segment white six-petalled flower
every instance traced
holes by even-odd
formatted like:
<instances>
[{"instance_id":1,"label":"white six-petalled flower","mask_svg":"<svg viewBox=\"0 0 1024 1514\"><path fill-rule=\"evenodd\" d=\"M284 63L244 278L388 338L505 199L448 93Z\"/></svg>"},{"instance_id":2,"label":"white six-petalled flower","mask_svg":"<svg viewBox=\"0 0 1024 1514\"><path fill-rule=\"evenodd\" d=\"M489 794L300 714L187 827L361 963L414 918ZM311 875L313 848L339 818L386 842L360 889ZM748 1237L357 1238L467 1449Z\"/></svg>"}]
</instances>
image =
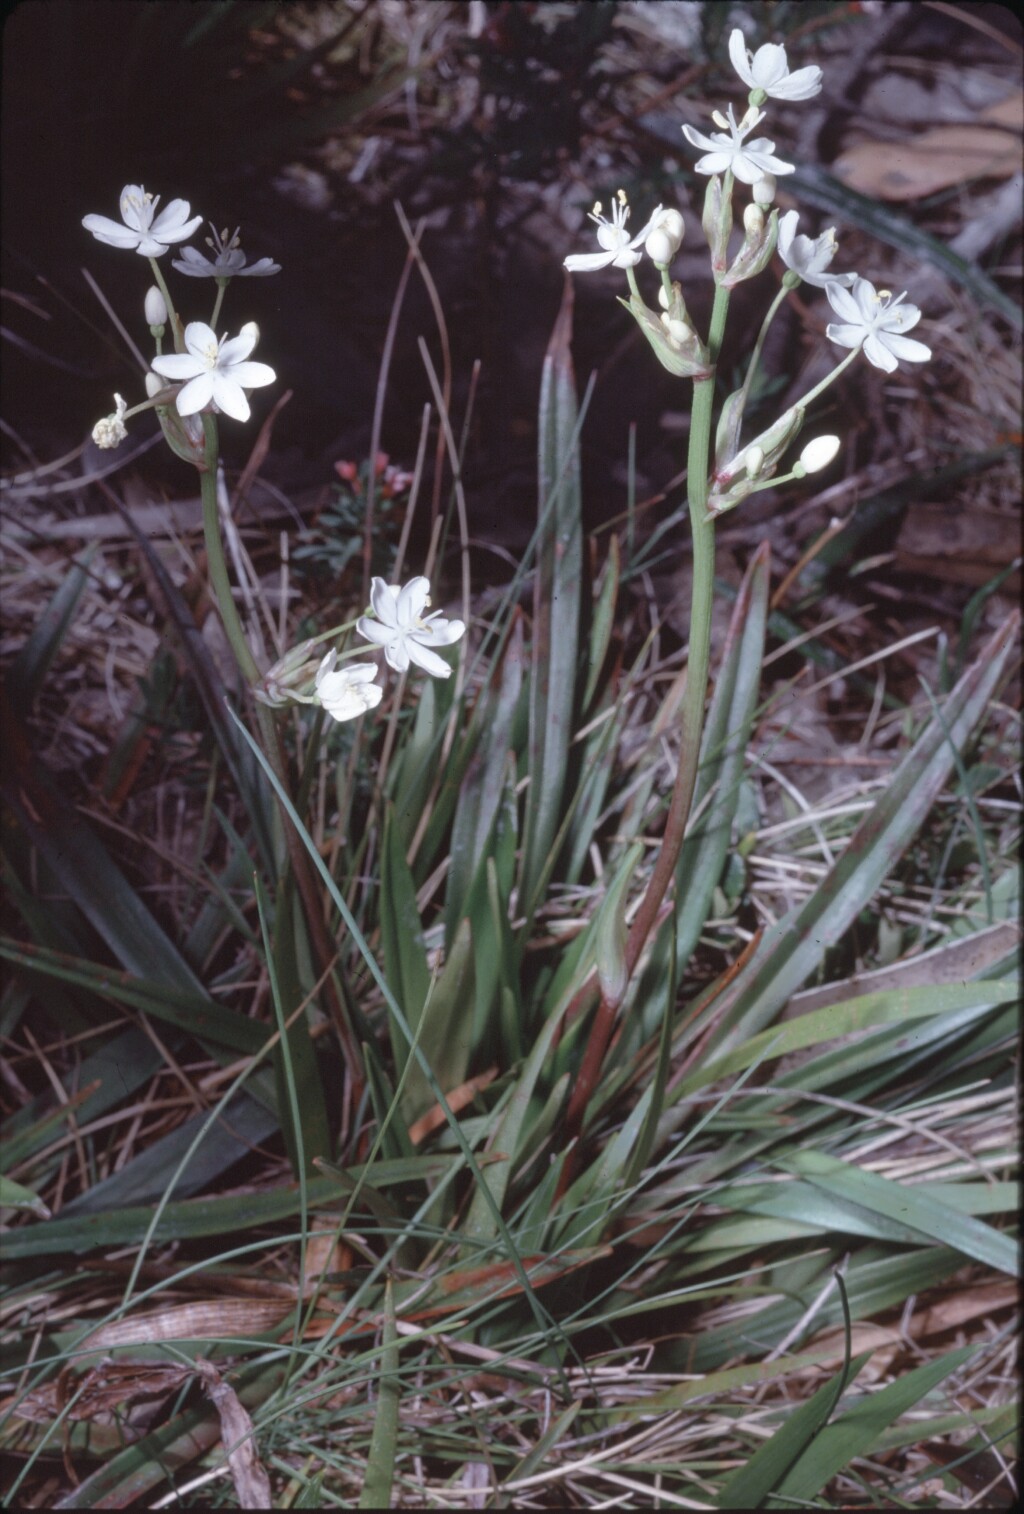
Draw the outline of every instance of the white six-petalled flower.
<instances>
[{"instance_id":1,"label":"white six-petalled flower","mask_svg":"<svg viewBox=\"0 0 1024 1514\"><path fill-rule=\"evenodd\" d=\"M753 54L747 49L743 32L735 27L730 35L729 46L730 58L736 71L749 88L763 91L766 96L777 99L796 101L808 99L820 92L822 85L821 68L811 65L790 73L784 46L766 43Z\"/></svg>"},{"instance_id":2,"label":"white six-petalled flower","mask_svg":"<svg viewBox=\"0 0 1024 1514\"><path fill-rule=\"evenodd\" d=\"M249 419L250 409L244 390L263 386L275 382L276 372L264 363L246 361L258 341L258 330L253 323L246 323L238 337L219 341L212 329L203 322L191 322L185 327L184 342L187 352L153 358L152 367L161 376L176 381L187 380L175 399L179 415L188 416L201 411L212 402L222 411L241 422Z\"/></svg>"},{"instance_id":3,"label":"white six-petalled flower","mask_svg":"<svg viewBox=\"0 0 1024 1514\"><path fill-rule=\"evenodd\" d=\"M564 258L564 266L570 271L591 271L611 266L623 268L632 267L641 261L643 253L638 250L646 240L661 216L662 208L660 204L642 230L630 240L626 225L631 211L624 193L620 188L612 207L613 215L611 222L603 214L600 200L596 203L590 217L597 225L597 237L603 252L592 254L574 254Z\"/></svg>"},{"instance_id":4,"label":"white six-petalled flower","mask_svg":"<svg viewBox=\"0 0 1024 1514\"><path fill-rule=\"evenodd\" d=\"M229 239L226 229L220 234L211 223L212 238L205 239L207 244L215 252L212 260L189 246L183 249L181 259L172 262L172 266L183 274L194 277L213 277L222 278L260 276L268 276L280 272L280 265L265 257L247 266L245 253L240 248L238 227Z\"/></svg>"},{"instance_id":5,"label":"white six-petalled flower","mask_svg":"<svg viewBox=\"0 0 1024 1514\"><path fill-rule=\"evenodd\" d=\"M383 648L386 661L397 672L406 672L412 662L434 677L448 678L452 669L430 648L451 645L460 639L465 631L465 624L459 619L448 620L436 612L425 617L422 612L429 603L430 584L426 577L417 576L403 586L389 585L380 577L374 577L371 586L371 604L374 617L360 616L356 628L359 635Z\"/></svg>"},{"instance_id":6,"label":"white six-petalled flower","mask_svg":"<svg viewBox=\"0 0 1024 1514\"><path fill-rule=\"evenodd\" d=\"M837 274L827 271L838 249L833 228L829 228L814 239L796 232L800 214L795 210L789 210L779 219L777 248L782 261L805 282L823 289L832 281L848 288L857 277L855 273Z\"/></svg>"},{"instance_id":7,"label":"white six-petalled flower","mask_svg":"<svg viewBox=\"0 0 1024 1514\"><path fill-rule=\"evenodd\" d=\"M921 363L930 359L932 351L924 344L903 334L915 327L922 316L920 308L903 304L905 292L894 298L888 291L877 291L868 280L858 277L850 290L832 281L826 285L826 295L835 313L841 317L841 323L830 323L826 329L827 338L841 346L853 349L862 347L865 355L874 366L890 373L896 370L899 360Z\"/></svg>"},{"instance_id":8,"label":"white six-petalled flower","mask_svg":"<svg viewBox=\"0 0 1024 1514\"><path fill-rule=\"evenodd\" d=\"M105 216L90 214L83 218L82 225L98 240L109 245L135 251L147 257L160 257L170 246L188 239L202 223L202 216L189 218L190 204L182 199L172 200L154 220L160 197L147 193L142 186L125 185L120 198L120 209L123 225Z\"/></svg>"},{"instance_id":9,"label":"white six-petalled flower","mask_svg":"<svg viewBox=\"0 0 1024 1514\"><path fill-rule=\"evenodd\" d=\"M331 649L323 659L315 676L316 696L322 706L335 720L344 721L356 718L377 705L383 696L383 688L373 681L377 672L377 664L352 662L336 668L337 652Z\"/></svg>"},{"instance_id":10,"label":"white six-petalled flower","mask_svg":"<svg viewBox=\"0 0 1024 1514\"><path fill-rule=\"evenodd\" d=\"M705 135L689 125L682 126L683 133L691 144L705 151L705 156L698 160L695 166L697 172L710 175L731 171L735 178L751 186L769 174L780 175L794 172L795 168L774 156L774 142L763 137L747 143L745 139L764 117L764 111L749 108L738 124L730 104L726 118L716 111L713 118L727 130Z\"/></svg>"}]
</instances>

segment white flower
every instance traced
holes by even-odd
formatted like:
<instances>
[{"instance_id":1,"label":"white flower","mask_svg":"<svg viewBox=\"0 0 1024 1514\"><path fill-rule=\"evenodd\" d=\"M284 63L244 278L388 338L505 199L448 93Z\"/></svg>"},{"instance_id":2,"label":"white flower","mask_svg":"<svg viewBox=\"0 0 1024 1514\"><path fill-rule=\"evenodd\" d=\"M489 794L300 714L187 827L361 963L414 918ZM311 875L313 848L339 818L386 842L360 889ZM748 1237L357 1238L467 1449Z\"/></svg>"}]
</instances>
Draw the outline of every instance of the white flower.
<instances>
[{"instance_id":1,"label":"white flower","mask_svg":"<svg viewBox=\"0 0 1024 1514\"><path fill-rule=\"evenodd\" d=\"M678 251L684 236L684 222L680 211L671 208L662 211L653 218L649 224L650 230L645 242L645 251L656 265L667 266Z\"/></svg>"},{"instance_id":2,"label":"white flower","mask_svg":"<svg viewBox=\"0 0 1024 1514\"><path fill-rule=\"evenodd\" d=\"M97 422L92 431L92 438L97 447L104 450L116 448L128 435L123 421L128 405L118 393L114 395L116 411Z\"/></svg>"},{"instance_id":3,"label":"white flower","mask_svg":"<svg viewBox=\"0 0 1024 1514\"><path fill-rule=\"evenodd\" d=\"M152 367L157 373L171 380L188 380L175 398L179 415L188 416L201 411L211 403L235 419L243 421L249 419L250 410L244 390L263 386L275 382L276 374L267 364L246 361L257 342L258 332L252 323L243 328L240 336L219 342L213 330L203 322L191 322L185 327L184 338L187 354L173 354L152 359Z\"/></svg>"},{"instance_id":4,"label":"white flower","mask_svg":"<svg viewBox=\"0 0 1024 1514\"><path fill-rule=\"evenodd\" d=\"M99 241L117 247L134 250L147 257L160 257L173 244L188 239L202 223L201 215L189 220L190 204L182 199L172 200L154 221L154 217L160 197L147 194L142 186L126 185L120 197L120 210L124 226L104 216L93 214L83 217L82 225Z\"/></svg>"},{"instance_id":5,"label":"white flower","mask_svg":"<svg viewBox=\"0 0 1024 1514\"><path fill-rule=\"evenodd\" d=\"M706 155L695 164L696 171L710 175L731 171L741 182L752 185L770 174L778 175L795 172L794 167L773 156L775 143L763 137L745 144L744 138L764 117L765 112L751 108L737 124L731 104L726 118L715 112L714 119L729 130L705 135L689 125L682 126L683 133L691 144L705 150Z\"/></svg>"},{"instance_id":6,"label":"white flower","mask_svg":"<svg viewBox=\"0 0 1024 1514\"><path fill-rule=\"evenodd\" d=\"M783 262L803 281L823 289L831 282L846 287L851 286L858 275L854 273L834 274L827 271L838 249L833 228L829 228L814 239L796 233L799 217L797 210L789 210L779 220L778 250Z\"/></svg>"},{"instance_id":7,"label":"white flower","mask_svg":"<svg viewBox=\"0 0 1024 1514\"><path fill-rule=\"evenodd\" d=\"M783 46L772 44L762 45L754 55L747 49L743 32L735 27L730 35L729 46L730 59L739 76L750 89L763 91L766 96L778 99L797 101L810 98L820 92L822 85L822 70L816 66L808 66L791 73L788 67L786 52Z\"/></svg>"},{"instance_id":8,"label":"white flower","mask_svg":"<svg viewBox=\"0 0 1024 1514\"><path fill-rule=\"evenodd\" d=\"M227 232L219 233L211 224L212 238L205 239L207 245L214 249L215 257L211 260L191 247L182 249L182 259L173 261L172 266L178 271L188 276L227 278L238 276L268 276L280 272L280 266L268 258L263 258L246 267L246 256L240 248L237 228L229 240Z\"/></svg>"},{"instance_id":9,"label":"white flower","mask_svg":"<svg viewBox=\"0 0 1024 1514\"><path fill-rule=\"evenodd\" d=\"M358 620L356 628L360 635L382 647L388 664L398 672L405 672L412 662L434 677L448 678L452 669L429 648L450 645L462 638L466 627L461 620L447 620L437 612L425 617L421 613L429 603L430 584L426 577L418 576L402 587L388 585L382 578L374 577L371 586L371 604L376 619L364 616Z\"/></svg>"},{"instance_id":10,"label":"white flower","mask_svg":"<svg viewBox=\"0 0 1024 1514\"><path fill-rule=\"evenodd\" d=\"M625 226L631 212L624 193L620 188L613 206L613 219L609 222L601 212L601 202L597 201L589 217L597 223L597 238L604 251L600 253L571 255L564 259L564 266L570 271L590 271L612 266L624 268L635 266L641 261L642 255L637 249L646 241L662 214L662 207L659 205L643 229L631 241Z\"/></svg>"},{"instance_id":11,"label":"white flower","mask_svg":"<svg viewBox=\"0 0 1024 1514\"><path fill-rule=\"evenodd\" d=\"M382 698L383 690L381 686L373 682L378 668L372 663L349 663L339 668L335 667L337 652L331 649L323 659L315 677L316 694L322 707L337 721L346 721L356 718L377 705Z\"/></svg>"},{"instance_id":12,"label":"white flower","mask_svg":"<svg viewBox=\"0 0 1024 1514\"><path fill-rule=\"evenodd\" d=\"M917 325L921 317L920 309L912 305L902 305L906 291L895 298L887 291L878 292L868 280L857 277L850 291L833 281L826 285L826 295L833 309L842 319L842 324L830 323L826 329L827 338L841 346L854 349L862 346L866 357L874 366L891 373L898 367L898 361L921 362L929 360L932 354L928 346L903 335Z\"/></svg>"},{"instance_id":13,"label":"white flower","mask_svg":"<svg viewBox=\"0 0 1024 1514\"><path fill-rule=\"evenodd\" d=\"M801 451L799 460L806 472L812 474L822 470L830 464L838 453L841 445L840 438L834 435L822 435L809 442Z\"/></svg>"}]
</instances>

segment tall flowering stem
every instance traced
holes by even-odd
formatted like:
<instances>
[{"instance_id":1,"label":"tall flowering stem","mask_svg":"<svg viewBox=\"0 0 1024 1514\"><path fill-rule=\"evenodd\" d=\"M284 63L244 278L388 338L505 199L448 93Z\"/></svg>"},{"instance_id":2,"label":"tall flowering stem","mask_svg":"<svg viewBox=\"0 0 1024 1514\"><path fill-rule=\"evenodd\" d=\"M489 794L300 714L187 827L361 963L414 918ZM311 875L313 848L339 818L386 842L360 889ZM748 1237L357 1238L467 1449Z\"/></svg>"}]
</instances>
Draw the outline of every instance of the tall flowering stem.
<instances>
[{"instance_id":1,"label":"tall flowering stem","mask_svg":"<svg viewBox=\"0 0 1024 1514\"><path fill-rule=\"evenodd\" d=\"M709 464L715 387L713 375L695 382L688 455L688 501L693 543L693 572L687 676L682 705L680 757L662 841L648 886L632 923L625 945L626 982L633 974L675 874L692 805L698 769L708 683L715 556L715 521L707 518ZM571 1139L580 1132L589 1101L598 1081L621 1002L602 994L567 1110L567 1132ZM717 363L725 327L730 290L717 287L707 345L711 364ZM566 1162L560 1188L568 1187L574 1164Z\"/></svg>"},{"instance_id":2,"label":"tall flowering stem","mask_svg":"<svg viewBox=\"0 0 1024 1514\"><path fill-rule=\"evenodd\" d=\"M260 684L262 676L247 640L233 597L220 528L217 501L218 430L215 416L205 411L202 416L206 451L204 471L200 473L204 537L210 587L218 607L222 623L238 665L251 689ZM361 1052L342 1000L328 971L337 951L324 922L322 906L307 852L297 832L284 814L283 829L291 869L299 889L315 953L325 977L325 991L346 1064L353 1096L357 1099L364 1085ZM271 710L258 700L254 705L264 750L283 788L288 789L285 757Z\"/></svg>"}]
</instances>

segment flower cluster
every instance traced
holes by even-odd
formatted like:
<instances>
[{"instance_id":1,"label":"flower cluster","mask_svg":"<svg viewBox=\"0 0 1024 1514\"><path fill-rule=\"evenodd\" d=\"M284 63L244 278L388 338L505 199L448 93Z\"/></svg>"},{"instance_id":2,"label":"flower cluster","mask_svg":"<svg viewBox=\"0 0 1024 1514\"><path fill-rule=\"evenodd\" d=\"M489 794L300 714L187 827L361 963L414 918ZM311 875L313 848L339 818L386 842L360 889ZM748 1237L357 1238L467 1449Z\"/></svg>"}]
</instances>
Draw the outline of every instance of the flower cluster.
<instances>
[{"instance_id":1,"label":"flower cluster","mask_svg":"<svg viewBox=\"0 0 1024 1514\"><path fill-rule=\"evenodd\" d=\"M150 257L158 283L148 290L144 303L145 318L158 347L146 382L169 444L181 456L199 466L203 455L202 425L190 419L205 411L226 414L239 421L249 420L250 410L246 391L273 383L277 375L269 365L249 360L260 334L254 322L244 324L238 336L218 338L211 324L196 320L183 327L170 304L165 285L155 262L172 246L188 240L202 223L202 216L192 216L189 202L175 198L157 215L160 199L138 185L125 185L120 198L121 223L97 214L86 215L81 223L99 242ZM211 227L213 235L206 243L215 252L212 260L188 246L171 265L184 275L217 279L219 291L213 317L215 323L224 289L233 277L267 276L280 272L280 266L267 257L249 264L239 245L238 229L230 236ZM92 431L97 447L114 448L126 437L124 416L133 414L117 396L118 410L98 422ZM172 396L179 421L171 421L163 379L182 385ZM160 352L160 342L170 321L177 351L170 355Z\"/></svg>"},{"instance_id":2,"label":"flower cluster","mask_svg":"<svg viewBox=\"0 0 1024 1514\"><path fill-rule=\"evenodd\" d=\"M766 101L808 101L822 90L822 72L816 65L790 71L784 46L766 44L751 53L738 26L731 33L728 52L734 69L749 91L747 106L739 120L732 105L711 115L718 130L707 134L688 124L681 127L685 139L701 153L694 170L708 178L702 221L716 283L723 292L763 271L777 250L784 268L782 288L757 340L747 380L725 403L709 490L709 511L719 513L774 478L781 455L800 433L806 406L860 350L871 364L891 374L901 362L926 362L931 349L906 335L921 320L921 310L906 302L906 293L894 297L853 272L834 272L831 267L839 247L832 227L813 237L798 233L799 213L791 209L780 217L773 205L778 177L795 173L795 165L778 158L773 139L753 135L764 119ZM684 238L680 212L659 205L641 230L631 238L627 225L631 209L621 188L606 219L599 201L592 210L600 252L568 255L563 262L569 271L586 272L615 267L624 269L631 294L620 302L630 310L663 366L675 375L701 382L712 376L714 363L689 319L679 283L672 281L667 268ZM784 294L802 283L821 289L839 320L826 325L826 338L850 352L827 379L744 449L739 442L744 407L766 332ZM651 311L640 294L636 272L646 253L660 273L662 314ZM811 443L787 477L801 477L830 462L835 453L830 437L827 447ZM750 201L742 209L743 244L734 244L733 196L737 186L749 187Z\"/></svg>"},{"instance_id":3,"label":"flower cluster","mask_svg":"<svg viewBox=\"0 0 1024 1514\"><path fill-rule=\"evenodd\" d=\"M403 674L414 664L432 676L447 679L452 670L433 649L454 645L465 633L465 623L458 619L449 620L438 612L423 615L430 602L430 582L420 575L403 586L390 585L377 576L371 582L371 613L356 620L356 633L382 650L389 667ZM315 668L310 655L315 642L309 641L293 649L268 671L257 694L263 702L276 707L291 702L320 704L337 722L353 719L378 705L384 691L375 681L377 666L370 662L339 662L336 650L329 651Z\"/></svg>"}]
</instances>

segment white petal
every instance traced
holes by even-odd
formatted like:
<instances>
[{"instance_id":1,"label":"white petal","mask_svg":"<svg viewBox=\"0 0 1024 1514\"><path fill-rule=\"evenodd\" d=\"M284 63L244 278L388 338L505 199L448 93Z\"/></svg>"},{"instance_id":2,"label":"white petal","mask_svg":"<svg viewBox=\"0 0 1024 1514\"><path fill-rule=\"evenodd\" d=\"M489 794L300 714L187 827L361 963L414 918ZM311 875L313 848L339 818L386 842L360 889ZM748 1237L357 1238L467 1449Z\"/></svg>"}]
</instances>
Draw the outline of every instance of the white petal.
<instances>
[{"instance_id":1,"label":"white petal","mask_svg":"<svg viewBox=\"0 0 1024 1514\"><path fill-rule=\"evenodd\" d=\"M913 339L905 337L897 333L886 332L883 338L884 344L900 361L918 362L929 361L932 355L931 349L925 344Z\"/></svg>"},{"instance_id":2,"label":"white petal","mask_svg":"<svg viewBox=\"0 0 1024 1514\"><path fill-rule=\"evenodd\" d=\"M853 293L834 281L830 281L826 288L826 295L834 311L847 322L857 322L863 324L863 317L860 306L855 299Z\"/></svg>"},{"instance_id":3,"label":"white petal","mask_svg":"<svg viewBox=\"0 0 1024 1514\"><path fill-rule=\"evenodd\" d=\"M134 248L137 244L140 236L137 232L106 217L96 214L90 214L83 218L82 225L97 239L106 244L127 249Z\"/></svg>"},{"instance_id":4,"label":"white petal","mask_svg":"<svg viewBox=\"0 0 1024 1514\"><path fill-rule=\"evenodd\" d=\"M231 378L246 389L261 387L276 381L276 373L269 365L258 362L243 362L232 364L230 372Z\"/></svg>"},{"instance_id":5,"label":"white petal","mask_svg":"<svg viewBox=\"0 0 1024 1514\"><path fill-rule=\"evenodd\" d=\"M196 357L186 354L169 354L152 359L152 368L163 377L176 381L182 381L192 379L203 373L208 371L208 364Z\"/></svg>"},{"instance_id":6,"label":"white petal","mask_svg":"<svg viewBox=\"0 0 1024 1514\"><path fill-rule=\"evenodd\" d=\"M360 617L356 624L356 630L359 635L372 642L382 647L386 647L394 636L394 628L384 624L381 620L368 617Z\"/></svg>"},{"instance_id":7,"label":"white petal","mask_svg":"<svg viewBox=\"0 0 1024 1514\"><path fill-rule=\"evenodd\" d=\"M875 333L870 333L863 344L863 352L872 365L890 373L896 370L898 365L897 359Z\"/></svg>"},{"instance_id":8,"label":"white petal","mask_svg":"<svg viewBox=\"0 0 1024 1514\"><path fill-rule=\"evenodd\" d=\"M413 626L421 615L429 600L430 586L429 579L423 576L417 576L410 580L401 590L398 596L396 608L398 624L404 628Z\"/></svg>"},{"instance_id":9,"label":"white petal","mask_svg":"<svg viewBox=\"0 0 1024 1514\"><path fill-rule=\"evenodd\" d=\"M822 71L817 65L810 65L790 73L786 79L775 86L770 92L774 98L792 101L801 101L817 95L822 87Z\"/></svg>"},{"instance_id":10,"label":"white petal","mask_svg":"<svg viewBox=\"0 0 1024 1514\"><path fill-rule=\"evenodd\" d=\"M247 332L243 330L238 336L228 339L221 344L219 351L219 362L223 367L233 366L247 359L256 345L257 335L253 332Z\"/></svg>"},{"instance_id":11,"label":"white petal","mask_svg":"<svg viewBox=\"0 0 1024 1514\"><path fill-rule=\"evenodd\" d=\"M240 267L237 271L240 276L267 276L275 274L281 271L281 266L268 257L264 257L247 267Z\"/></svg>"},{"instance_id":12,"label":"white petal","mask_svg":"<svg viewBox=\"0 0 1024 1514\"><path fill-rule=\"evenodd\" d=\"M194 414L205 408L213 397L213 376L211 372L204 371L187 384L178 394L176 400L176 407L181 417Z\"/></svg>"},{"instance_id":13,"label":"white petal","mask_svg":"<svg viewBox=\"0 0 1024 1514\"><path fill-rule=\"evenodd\" d=\"M830 323L826 328L826 335L828 339L843 347L853 349L858 348L865 339L865 329L863 324L840 324Z\"/></svg>"},{"instance_id":14,"label":"white petal","mask_svg":"<svg viewBox=\"0 0 1024 1514\"><path fill-rule=\"evenodd\" d=\"M777 84L789 74L785 48L781 45L766 43L759 48L754 56L751 70L756 87L763 89L770 94L772 86Z\"/></svg>"},{"instance_id":15,"label":"white petal","mask_svg":"<svg viewBox=\"0 0 1024 1514\"><path fill-rule=\"evenodd\" d=\"M615 250L593 254L579 254L567 256L564 260L564 267L570 271L592 271L611 266L617 255Z\"/></svg>"},{"instance_id":16,"label":"white petal","mask_svg":"<svg viewBox=\"0 0 1024 1514\"><path fill-rule=\"evenodd\" d=\"M465 624L459 619L448 620L441 617L428 621L426 631L417 631L412 633L413 638L421 645L431 645L438 646L454 644L465 634Z\"/></svg>"},{"instance_id":17,"label":"white petal","mask_svg":"<svg viewBox=\"0 0 1024 1514\"><path fill-rule=\"evenodd\" d=\"M790 267L789 251L796 233L800 213L791 209L780 218L778 224L778 240L777 245L780 255L785 263Z\"/></svg>"},{"instance_id":18,"label":"white petal","mask_svg":"<svg viewBox=\"0 0 1024 1514\"><path fill-rule=\"evenodd\" d=\"M751 88L755 87L755 81L750 68L749 53L747 48L744 34L739 27L733 29L730 35L728 47L730 59L736 71L744 83Z\"/></svg>"},{"instance_id":19,"label":"white petal","mask_svg":"<svg viewBox=\"0 0 1024 1514\"><path fill-rule=\"evenodd\" d=\"M700 132L690 125L683 125L682 130L687 140L694 146L709 152L719 151L720 146L719 141L713 139ZM722 134L716 134L719 138Z\"/></svg>"},{"instance_id":20,"label":"white petal","mask_svg":"<svg viewBox=\"0 0 1024 1514\"><path fill-rule=\"evenodd\" d=\"M187 324L184 331L184 343L190 353L206 361L211 348L215 350L218 348L218 340L215 333L205 322L195 321Z\"/></svg>"},{"instance_id":21,"label":"white petal","mask_svg":"<svg viewBox=\"0 0 1024 1514\"><path fill-rule=\"evenodd\" d=\"M212 383L212 396L219 408L234 419L245 423L250 417L250 406L242 388L235 378L215 368L210 375Z\"/></svg>"},{"instance_id":22,"label":"white petal","mask_svg":"<svg viewBox=\"0 0 1024 1514\"><path fill-rule=\"evenodd\" d=\"M394 634L385 646L385 659L394 670L401 673L407 671L410 663L410 649L404 637Z\"/></svg>"},{"instance_id":23,"label":"white petal","mask_svg":"<svg viewBox=\"0 0 1024 1514\"><path fill-rule=\"evenodd\" d=\"M427 649L411 637L404 647L408 658L410 659L431 676L442 678L450 677L451 669L437 654Z\"/></svg>"},{"instance_id":24,"label":"white petal","mask_svg":"<svg viewBox=\"0 0 1024 1514\"><path fill-rule=\"evenodd\" d=\"M370 600L372 608L378 619L386 625L393 627L397 625L396 612L395 607L398 594L398 589L387 584L385 580L379 577L374 577L371 582Z\"/></svg>"}]
</instances>

